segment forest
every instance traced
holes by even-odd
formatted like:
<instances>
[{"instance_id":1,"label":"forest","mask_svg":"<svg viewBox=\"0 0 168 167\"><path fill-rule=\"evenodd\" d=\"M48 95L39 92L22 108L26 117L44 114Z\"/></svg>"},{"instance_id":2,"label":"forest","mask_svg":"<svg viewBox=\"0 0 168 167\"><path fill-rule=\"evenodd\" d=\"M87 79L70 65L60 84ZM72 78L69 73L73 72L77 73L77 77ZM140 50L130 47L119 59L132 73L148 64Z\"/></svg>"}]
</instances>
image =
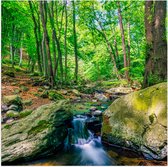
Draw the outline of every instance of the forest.
<instances>
[{"instance_id":1,"label":"forest","mask_svg":"<svg viewBox=\"0 0 168 167\"><path fill-rule=\"evenodd\" d=\"M1 111L1 138L2 144L1 153L2 165L43 165L48 166L63 165L98 165L107 166L124 165L147 166L167 165L167 38L167 22L166 1L144 0L140 1L96 0L41 0L7 1L3 0L1 4L1 70L2 76L1 81L2 85L1 94L2 98Z\"/></svg>"}]
</instances>

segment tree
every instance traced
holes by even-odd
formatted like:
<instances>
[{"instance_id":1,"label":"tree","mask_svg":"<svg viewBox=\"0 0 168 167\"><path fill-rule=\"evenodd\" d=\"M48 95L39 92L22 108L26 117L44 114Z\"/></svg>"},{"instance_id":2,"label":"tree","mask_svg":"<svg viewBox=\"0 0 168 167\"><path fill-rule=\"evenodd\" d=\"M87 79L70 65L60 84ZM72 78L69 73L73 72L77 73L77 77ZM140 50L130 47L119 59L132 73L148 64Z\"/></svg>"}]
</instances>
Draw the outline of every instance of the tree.
<instances>
[{"instance_id":1,"label":"tree","mask_svg":"<svg viewBox=\"0 0 168 167\"><path fill-rule=\"evenodd\" d=\"M127 80L129 79L128 68L128 64L126 50L125 40L124 29L122 19L121 11L120 7L120 3L118 0L117 4L118 2L118 11L119 23L121 32L122 42L122 47L124 58L124 68L126 68L125 71L125 76Z\"/></svg>"},{"instance_id":2,"label":"tree","mask_svg":"<svg viewBox=\"0 0 168 167\"><path fill-rule=\"evenodd\" d=\"M167 76L167 51L166 30L165 24L166 14L166 1L155 1L157 2L151 1L146 1L145 4L145 20L146 40L147 44L146 49L146 61L144 79L143 83L143 87L146 87L166 80Z\"/></svg>"},{"instance_id":3,"label":"tree","mask_svg":"<svg viewBox=\"0 0 168 167\"><path fill-rule=\"evenodd\" d=\"M78 58L77 43L76 28L76 19L75 8L75 4L74 0L72 1L73 9L73 30L74 42L74 46L75 60L75 82L77 85L78 79Z\"/></svg>"},{"instance_id":4,"label":"tree","mask_svg":"<svg viewBox=\"0 0 168 167\"><path fill-rule=\"evenodd\" d=\"M65 54L64 52L65 58L65 83L67 80L67 26L68 22L67 9L67 0L65 0L65 21L64 36L64 50Z\"/></svg>"},{"instance_id":5,"label":"tree","mask_svg":"<svg viewBox=\"0 0 168 167\"><path fill-rule=\"evenodd\" d=\"M38 62L39 72L42 73L41 61L40 50L40 43L38 35L38 28L37 21L34 14L33 6L31 1L28 1L29 3L30 8L32 16L32 17L34 24L34 31L36 42L36 47Z\"/></svg>"},{"instance_id":6,"label":"tree","mask_svg":"<svg viewBox=\"0 0 168 167\"><path fill-rule=\"evenodd\" d=\"M46 6L45 6L47 2L45 2L41 1L40 4L40 10L42 25L43 25L44 35L46 43L46 48L48 59L49 73L50 71L49 76L51 87L55 86L54 85L54 78L52 65L51 54L50 50L50 46L49 43L50 45L49 37L46 24L47 24L45 21L45 17L47 17L47 15Z\"/></svg>"}]
</instances>

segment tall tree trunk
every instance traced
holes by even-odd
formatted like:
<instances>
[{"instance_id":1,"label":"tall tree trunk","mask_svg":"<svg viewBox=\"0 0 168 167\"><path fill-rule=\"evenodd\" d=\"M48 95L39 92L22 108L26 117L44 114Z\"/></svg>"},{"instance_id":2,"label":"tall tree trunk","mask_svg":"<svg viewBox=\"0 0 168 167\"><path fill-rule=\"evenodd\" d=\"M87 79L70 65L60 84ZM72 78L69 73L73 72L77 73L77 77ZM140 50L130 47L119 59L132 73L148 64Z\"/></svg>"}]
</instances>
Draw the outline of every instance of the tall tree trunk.
<instances>
[{"instance_id":1,"label":"tall tree trunk","mask_svg":"<svg viewBox=\"0 0 168 167\"><path fill-rule=\"evenodd\" d=\"M43 32L42 45L42 50L43 54L42 52L43 58L43 63L44 75L47 79L48 77L48 62L46 50L46 44L44 34Z\"/></svg>"},{"instance_id":2,"label":"tall tree trunk","mask_svg":"<svg viewBox=\"0 0 168 167\"><path fill-rule=\"evenodd\" d=\"M15 49L14 45L15 41L15 26L13 22L12 29L12 36L11 49L11 58L12 68L14 68L14 64L15 64L14 60L15 54Z\"/></svg>"},{"instance_id":3,"label":"tall tree trunk","mask_svg":"<svg viewBox=\"0 0 168 167\"><path fill-rule=\"evenodd\" d=\"M64 35L64 48L65 62L65 82L67 82L67 44L66 40L67 36L67 26L68 22L67 15L67 0L65 0L65 22Z\"/></svg>"},{"instance_id":4,"label":"tall tree trunk","mask_svg":"<svg viewBox=\"0 0 168 167\"><path fill-rule=\"evenodd\" d=\"M54 11L53 6L54 8L54 3L52 0L51 5L51 11L50 13L50 9L48 5L49 18L52 29L52 39L53 51L54 63L54 67L53 74L54 72L54 77L56 77L57 65L56 49L56 32L54 24Z\"/></svg>"},{"instance_id":5,"label":"tall tree trunk","mask_svg":"<svg viewBox=\"0 0 168 167\"><path fill-rule=\"evenodd\" d=\"M77 48L77 44L76 29L76 20L75 16L76 18L75 14L76 16L75 11L75 5L74 0L72 1L73 9L73 28L74 42L74 46L75 60L75 82L77 85L78 81L78 57Z\"/></svg>"},{"instance_id":6,"label":"tall tree trunk","mask_svg":"<svg viewBox=\"0 0 168 167\"><path fill-rule=\"evenodd\" d=\"M39 72L42 73L41 61L40 54L40 45L39 47L40 44L38 38L38 29L37 22L35 17L33 8L32 3L33 2L29 1L28 0L30 8L32 17L34 24L34 31L36 42L36 46L37 56L38 64Z\"/></svg>"},{"instance_id":7,"label":"tall tree trunk","mask_svg":"<svg viewBox=\"0 0 168 167\"><path fill-rule=\"evenodd\" d=\"M58 48L59 46L58 51L59 59L60 65L59 63L60 67L60 71L61 75L60 74L61 82L62 84L63 82L63 76L64 78L63 69L63 63L62 58L61 43L60 39L61 37L61 32L63 20L64 9L64 5L63 4L61 16L60 26L59 28L58 14L59 16L58 9L58 5L57 1L55 2L56 8L56 25L57 29L56 33L57 39L56 38L57 42L56 40L57 46ZM54 11L51 12L54 13Z\"/></svg>"},{"instance_id":8,"label":"tall tree trunk","mask_svg":"<svg viewBox=\"0 0 168 167\"><path fill-rule=\"evenodd\" d=\"M130 24L129 21L127 25L128 27L128 36L127 40L128 38L128 43L127 48L128 46L128 51L127 64L128 62L127 66L130 67Z\"/></svg>"},{"instance_id":9,"label":"tall tree trunk","mask_svg":"<svg viewBox=\"0 0 168 167\"><path fill-rule=\"evenodd\" d=\"M128 65L127 60L126 50L125 41L124 28L123 27L122 18L120 6L120 2L119 1L117 2L118 6L118 11L119 23L121 32L122 42L122 47L124 58L124 68L126 68L125 72L125 76L127 80L129 79L128 68L127 70Z\"/></svg>"},{"instance_id":10,"label":"tall tree trunk","mask_svg":"<svg viewBox=\"0 0 168 167\"><path fill-rule=\"evenodd\" d=\"M22 55L23 57L22 50L22 44L21 42L20 53L20 60L19 65L21 68L22 64Z\"/></svg>"},{"instance_id":11,"label":"tall tree trunk","mask_svg":"<svg viewBox=\"0 0 168 167\"><path fill-rule=\"evenodd\" d=\"M166 30L165 24L166 14L166 1L154 1L156 2L150 1L146 1L145 4L145 21L146 39L147 43L146 50L146 61L144 78L143 87L145 87L161 82L165 81L167 77L167 51Z\"/></svg>"},{"instance_id":12,"label":"tall tree trunk","mask_svg":"<svg viewBox=\"0 0 168 167\"><path fill-rule=\"evenodd\" d=\"M52 7L52 9L51 11L49 7L48 9L49 16L51 27L52 25L53 38L55 41L57 46L58 52L58 60L55 62L54 74L58 73L57 72L58 65L58 61L59 59L60 65L61 79L61 85L63 81L63 71L62 58L62 54L60 44L60 42L57 35L57 32L54 25L54 20L53 16L54 18L54 12Z\"/></svg>"},{"instance_id":13,"label":"tall tree trunk","mask_svg":"<svg viewBox=\"0 0 168 167\"><path fill-rule=\"evenodd\" d=\"M47 18L47 13L46 9L47 8L43 8L43 3L41 0L40 2L40 11L42 23L44 32L44 35L46 43L46 48L48 59L49 72L50 72L49 76L51 87L55 86L54 85L54 78L52 64L51 56L50 52L49 37L47 29L47 25L46 25L47 23L45 21L45 16L46 15ZM47 2L44 2L44 3L45 6ZM45 11L43 10L45 9ZM45 14L44 16L44 12Z\"/></svg>"}]
</instances>

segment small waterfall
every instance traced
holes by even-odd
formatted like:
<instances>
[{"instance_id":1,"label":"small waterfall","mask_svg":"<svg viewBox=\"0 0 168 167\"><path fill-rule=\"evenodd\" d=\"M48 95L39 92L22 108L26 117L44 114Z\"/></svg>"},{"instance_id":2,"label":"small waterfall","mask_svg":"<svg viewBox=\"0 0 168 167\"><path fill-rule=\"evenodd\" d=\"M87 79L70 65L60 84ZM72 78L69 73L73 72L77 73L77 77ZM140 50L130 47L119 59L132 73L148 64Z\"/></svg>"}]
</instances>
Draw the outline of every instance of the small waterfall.
<instances>
[{"instance_id":1,"label":"small waterfall","mask_svg":"<svg viewBox=\"0 0 168 167\"><path fill-rule=\"evenodd\" d=\"M103 166L108 165L115 165L115 161L109 157L107 153L105 152L101 143L101 137L99 136L94 136L94 134L90 131L87 128L85 122L87 118L89 117L80 115L81 116L75 116L72 122L73 129L69 129L69 134L68 141L71 145L76 151L76 153L77 153L73 163L75 165L99 165Z\"/></svg>"}]
</instances>

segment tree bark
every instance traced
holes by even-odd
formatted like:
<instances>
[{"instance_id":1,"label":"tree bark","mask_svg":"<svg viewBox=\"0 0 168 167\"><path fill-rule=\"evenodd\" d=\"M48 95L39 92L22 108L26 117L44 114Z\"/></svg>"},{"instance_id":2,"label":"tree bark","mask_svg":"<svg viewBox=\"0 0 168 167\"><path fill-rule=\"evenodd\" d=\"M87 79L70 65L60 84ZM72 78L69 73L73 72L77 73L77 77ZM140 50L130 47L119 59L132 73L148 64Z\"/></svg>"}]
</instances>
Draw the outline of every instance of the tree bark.
<instances>
[{"instance_id":1,"label":"tree bark","mask_svg":"<svg viewBox=\"0 0 168 167\"><path fill-rule=\"evenodd\" d=\"M128 62L127 66L130 67L130 25L129 21L127 25L128 27L128 43L127 48L128 46L128 51L127 64Z\"/></svg>"},{"instance_id":2,"label":"tree bark","mask_svg":"<svg viewBox=\"0 0 168 167\"><path fill-rule=\"evenodd\" d=\"M68 22L67 13L67 0L65 0L65 22L64 35L64 48L65 62L65 82L67 82L67 40L66 42L67 34L67 26Z\"/></svg>"},{"instance_id":3,"label":"tree bark","mask_svg":"<svg viewBox=\"0 0 168 167\"><path fill-rule=\"evenodd\" d=\"M145 21L146 39L147 43L146 50L146 58L145 71L144 76L143 87L145 87L161 82L165 81L167 77L167 51L166 30L165 22L166 16L166 1L154 1L156 2L150 1L146 1L145 4Z\"/></svg>"},{"instance_id":4,"label":"tree bark","mask_svg":"<svg viewBox=\"0 0 168 167\"><path fill-rule=\"evenodd\" d=\"M49 35L48 34L47 27L46 23L47 24L45 21L45 16L47 17L47 13L46 8L43 8L43 3L41 0L40 2L40 11L42 23L44 32L44 35L46 43L46 48L48 59L49 73L50 71L49 75L51 87L55 86L54 85L54 78L52 64L50 49ZM44 3L45 6L47 2L44 2ZM45 12L45 15L44 14Z\"/></svg>"},{"instance_id":5,"label":"tree bark","mask_svg":"<svg viewBox=\"0 0 168 167\"><path fill-rule=\"evenodd\" d=\"M42 73L41 61L40 58L41 60L40 55L40 48L39 43L40 45L38 38L38 29L37 22L35 17L33 8L32 3L33 2L29 1L28 0L30 8L32 17L34 24L34 31L36 42L36 46L37 56L38 64L39 72Z\"/></svg>"},{"instance_id":6,"label":"tree bark","mask_svg":"<svg viewBox=\"0 0 168 167\"><path fill-rule=\"evenodd\" d=\"M77 43L76 28L76 20L75 16L76 18L75 14L76 16L75 11L75 4L74 0L72 0L73 10L73 28L74 42L74 46L75 60L75 82L77 85L78 81L78 58Z\"/></svg>"},{"instance_id":7,"label":"tree bark","mask_svg":"<svg viewBox=\"0 0 168 167\"><path fill-rule=\"evenodd\" d=\"M128 65L127 60L126 50L125 41L124 28L123 27L122 18L120 6L120 2L119 1L117 2L118 6L118 11L119 23L121 32L122 42L122 47L124 58L124 68L126 68L125 72L125 76L127 80L129 79L128 68L127 70Z\"/></svg>"}]
</instances>

